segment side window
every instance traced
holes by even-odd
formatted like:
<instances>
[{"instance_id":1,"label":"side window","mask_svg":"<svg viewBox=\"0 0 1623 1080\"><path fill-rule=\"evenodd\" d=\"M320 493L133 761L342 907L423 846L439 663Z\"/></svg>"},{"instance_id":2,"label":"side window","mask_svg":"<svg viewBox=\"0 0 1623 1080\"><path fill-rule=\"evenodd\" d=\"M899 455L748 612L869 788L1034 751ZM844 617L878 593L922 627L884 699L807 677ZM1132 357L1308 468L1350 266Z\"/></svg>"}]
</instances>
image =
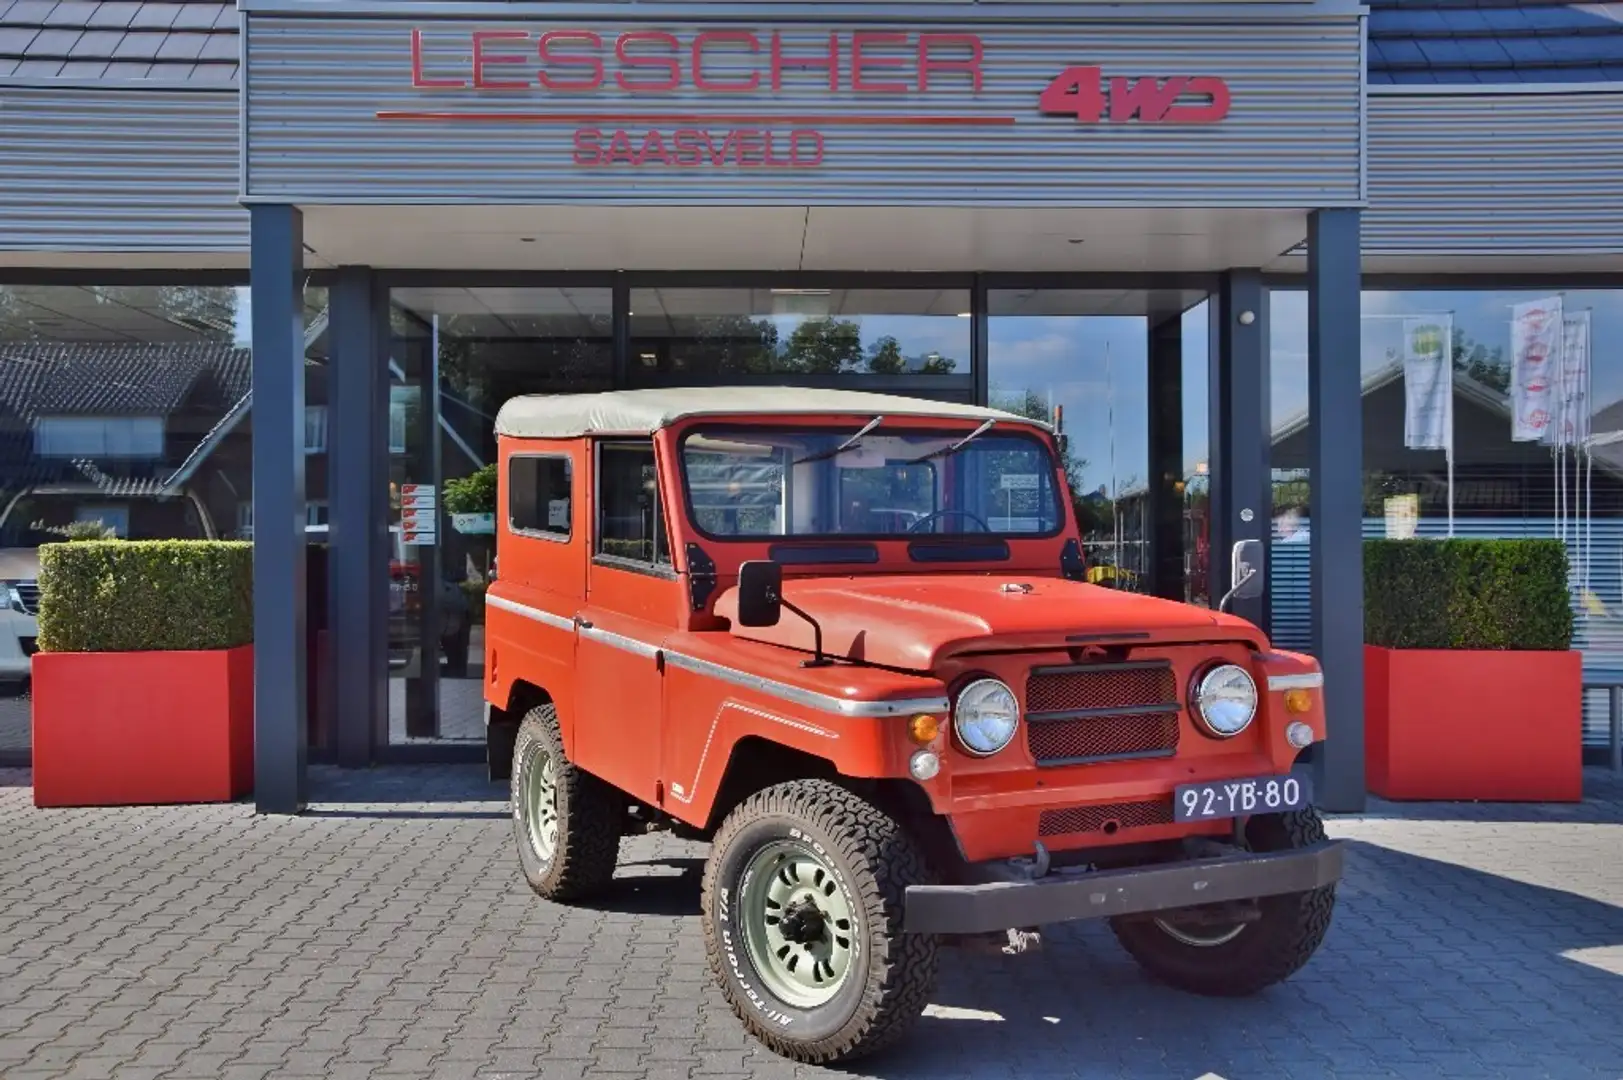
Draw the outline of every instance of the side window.
<instances>
[{"instance_id":1,"label":"side window","mask_svg":"<svg viewBox=\"0 0 1623 1080\"><path fill-rule=\"evenodd\" d=\"M515 455L509 459L508 489L509 493L509 524L513 531L540 534L566 540L570 536L572 508L572 462L568 457L554 456Z\"/></svg>"},{"instance_id":2,"label":"side window","mask_svg":"<svg viewBox=\"0 0 1623 1080\"><path fill-rule=\"evenodd\" d=\"M597 553L604 556L669 567L671 560L659 497L652 442L646 443L606 443L600 446L598 460L598 512Z\"/></svg>"}]
</instances>

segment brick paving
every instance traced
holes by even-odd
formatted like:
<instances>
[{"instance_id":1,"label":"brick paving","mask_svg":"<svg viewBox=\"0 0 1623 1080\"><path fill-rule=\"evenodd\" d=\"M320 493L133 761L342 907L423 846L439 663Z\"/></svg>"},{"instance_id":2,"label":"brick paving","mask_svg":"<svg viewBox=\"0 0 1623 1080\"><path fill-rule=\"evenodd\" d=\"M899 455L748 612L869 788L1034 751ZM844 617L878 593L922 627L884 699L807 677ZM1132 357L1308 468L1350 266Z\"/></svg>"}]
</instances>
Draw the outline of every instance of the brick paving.
<instances>
[{"instance_id":1,"label":"brick paving","mask_svg":"<svg viewBox=\"0 0 1623 1080\"><path fill-rule=\"evenodd\" d=\"M1339 1078L1623 1078L1623 782L1591 770L1589 800L1576 807L1383 806L1331 826L1352 844L1335 924L1317 960L1292 981L1249 1001L1192 999L1148 982L1098 925L1052 928L1042 953L1014 958L948 954L936 1003L906 1046L843 1073L783 1063L749 1041L709 982L696 915L701 847L654 835L625 843L619 889L594 909L568 909L536 901L516 876L504 795L471 767L312 770L313 812L297 819L256 817L247 806L55 811L33 810L25 771L0 771L0 1075L9 1080L49 1078L264 1080L268 1077L719 1080L867 1076L882 1078Z\"/></svg>"}]
</instances>

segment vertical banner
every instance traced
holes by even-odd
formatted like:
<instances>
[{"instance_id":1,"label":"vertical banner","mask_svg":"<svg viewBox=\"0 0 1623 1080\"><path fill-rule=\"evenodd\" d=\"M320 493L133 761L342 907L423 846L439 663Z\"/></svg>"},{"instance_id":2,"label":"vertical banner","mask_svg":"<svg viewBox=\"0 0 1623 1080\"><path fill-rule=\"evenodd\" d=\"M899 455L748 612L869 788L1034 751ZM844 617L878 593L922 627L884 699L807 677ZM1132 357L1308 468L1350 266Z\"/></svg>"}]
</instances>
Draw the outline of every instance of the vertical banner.
<instances>
[{"instance_id":1,"label":"vertical banner","mask_svg":"<svg viewBox=\"0 0 1623 1080\"><path fill-rule=\"evenodd\" d=\"M1551 425L1552 384L1558 376L1564 334L1561 297L1517 304L1512 307L1511 341L1512 347L1511 402L1513 411L1511 436L1513 441L1542 441Z\"/></svg>"},{"instance_id":2,"label":"vertical banner","mask_svg":"<svg viewBox=\"0 0 1623 1080\"><path fill-rule=\"evenodd\" d=\"M1589 396L1590 366L1590 314L1587 310L1563 314L1562 323L1562 340L1556 377L1552 380L1551 423L1542 441L1548 446L1570 447L1582 444L1590 435Z\"/></svg>"},{"instance_id":3,"label":"vertical banner","mask_svg":"<svg viewBox=\"0 0 1623 1080\"><path fill-rule=\"evenodd\" d=\"M1452 444L1452 320L1446 317L1436 318L1407 318L1403 322L1403 360L1406 405L1404 438L1406 447L1413 449L1450 449Z\"/></svg>"}]
</instances>

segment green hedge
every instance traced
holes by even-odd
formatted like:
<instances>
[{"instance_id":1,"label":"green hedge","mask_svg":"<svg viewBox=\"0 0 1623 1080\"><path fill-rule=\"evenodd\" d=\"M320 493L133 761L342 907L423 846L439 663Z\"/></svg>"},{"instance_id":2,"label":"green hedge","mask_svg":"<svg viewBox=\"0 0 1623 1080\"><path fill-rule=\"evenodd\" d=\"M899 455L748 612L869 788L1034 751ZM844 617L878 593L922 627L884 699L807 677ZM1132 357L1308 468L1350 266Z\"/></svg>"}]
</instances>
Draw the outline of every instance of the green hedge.
<instances>
[{"instance_id":1,"label":"green hedge","mask_svg":"<svg viewBox=\"0 0 1623 1080\"><path fill-rule=\"evenodd\" d=\"M1364 543L1365 603L1365 641L1372 645L1408 649L1569 650L1574 628L1568 585L1568 563L1564 544L1558 540L1377 540Z\"/></svg>"},{"instance_id":2,"label":"green hedge","mask_svg":"<svg viewBox=\"0 0 1623 1080\"><path fill-rule=\"evenodd\" d=\"M48 652L101 652L207 650L238 646L252 641L252 544L242 541L87 541L41 545L39 646Z\"/></svg>"},{"instance_id":3,"label":"green hedge","mask_svg":"<svg viewBox=\"0 0 1623 1080\"><path fill-rule=\"evenodd\" d=\"M494 463L485 466L467 476L447 481L444 486L444 508L451 513L492 513L496 510L497 492L497 467Z\"/></svg>"}]
</instances>

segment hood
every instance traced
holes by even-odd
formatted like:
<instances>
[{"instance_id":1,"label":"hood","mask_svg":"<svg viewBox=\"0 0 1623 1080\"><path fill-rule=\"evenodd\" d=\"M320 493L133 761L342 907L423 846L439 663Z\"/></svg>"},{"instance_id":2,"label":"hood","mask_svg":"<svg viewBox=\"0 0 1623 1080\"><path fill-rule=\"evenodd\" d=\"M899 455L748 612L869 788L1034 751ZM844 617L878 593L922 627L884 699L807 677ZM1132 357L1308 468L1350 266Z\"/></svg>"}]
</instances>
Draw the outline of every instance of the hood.
<instances>
[{"instance_id":1,"label":"hood","mask_svg":"<svg viewBox=\"0 0 1623 1080\"><path fill-rule=\"evenodd\" d=\"M1032 650L1113 640L1165 643L1244 641L1266 648L1262 632L1245 620L1211 610L1064 579L1023 576L1015 572L1006 576L891 576L785 579L783 598L820 621L826 653L847 659L907 670L931 670L947 655L990 648ZM717 599L716 613L733 620L734 636L810 651L813 647L812 627L787 609L776 627L742 627L736 621L736 588L729 588Z\"/></svg>"},{"instance_id":2,"label":"hood","mask_svg":"<svg viewBox=\"0 0 1623 1080\"><path fill-rule=\"evenodd\" d=\"M0 548L0 580L9 581L17 580L28 581L37 580L40 566L38 548Z\"/></svg>"}]
</instances>

